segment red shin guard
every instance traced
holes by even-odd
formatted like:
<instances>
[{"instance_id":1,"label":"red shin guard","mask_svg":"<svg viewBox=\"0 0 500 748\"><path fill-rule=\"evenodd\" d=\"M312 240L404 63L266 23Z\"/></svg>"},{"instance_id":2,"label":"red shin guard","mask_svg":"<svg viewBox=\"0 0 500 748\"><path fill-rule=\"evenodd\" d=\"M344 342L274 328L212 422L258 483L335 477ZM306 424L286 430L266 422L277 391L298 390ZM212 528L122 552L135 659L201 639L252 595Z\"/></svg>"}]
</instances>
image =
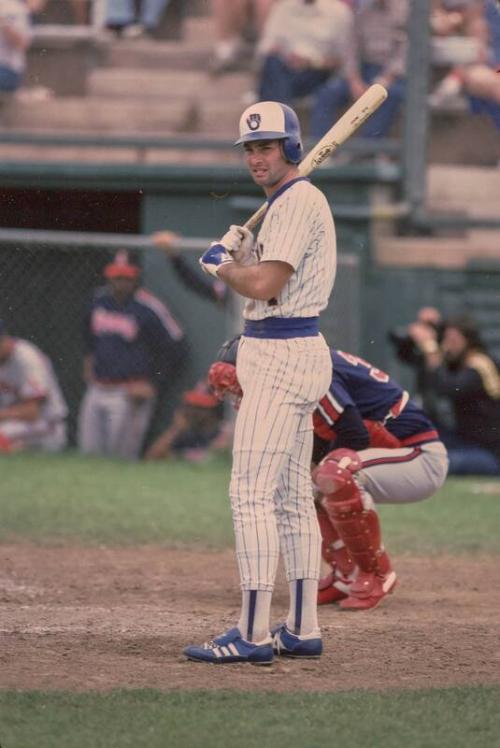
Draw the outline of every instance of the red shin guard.
<instances>
[{"instance_id":1,"label":"red shin guard","mask_svg":"<svg viewBox=\"0 0 500 748\"><path fill-rule=\"evenodd\" d=\"M396 581L396 576L392 569L390 560L382 544L379 519L375 510L364 506L361 490L353 475L359 470L360 462L356 453L349 450L336 450L325 458L314 473L314 481L319 488L331 488L331 492L324 496L321 503L332 525L344 543L351 559L358 568L354 581L350 586L348 598L342 601L341 607L345 609L368 609L376 606L380 600L394 588Z\"/></svg>"}]
</instances>

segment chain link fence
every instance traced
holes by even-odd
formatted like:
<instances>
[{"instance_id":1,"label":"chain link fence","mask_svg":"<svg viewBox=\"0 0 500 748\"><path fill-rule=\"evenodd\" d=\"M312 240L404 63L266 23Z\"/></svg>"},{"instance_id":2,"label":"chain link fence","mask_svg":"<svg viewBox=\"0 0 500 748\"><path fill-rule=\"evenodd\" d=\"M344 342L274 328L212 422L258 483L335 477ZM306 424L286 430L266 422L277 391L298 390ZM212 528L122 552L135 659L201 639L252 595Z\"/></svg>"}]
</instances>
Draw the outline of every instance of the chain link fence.
<instances>
[{"instance_id":1,"label":"chain link fence","mask_svg":"<svg viewBox=\"0 0 500 748\"><path fill-rule=\"evenodd\" d=\"M83 341L83 313L96 288L104 284L103 268L113 259L116 246L88 247L61 243L51 246L45 243L5 241L0 244L0 280L1 294L0 315L11 335L26 339L38 346L51 360L69 408L68 424L70 444L75 445L79 405L85 388L83 377L84 346ZM173 378L163 386L158 403L158 417L154 419L153 434L165 425L165 416L162 412L168 399L192 384L190 373L189 340L186 346L174 347L173 354L178 359L171 363L174 374Z\"/></svg>"},{"instance_id":2,"label":"chain link fence","mask_svg":"<svg viewBox=\"0 0 500 748\"><path fill-rule=\"evenodd\" d=\"M104 284L103 269L113 258L118 247L134 248L144 260L143 250L150 246L147 238L141 236L73 234L60 232L1 230L0 235L0 282L1 292L0 315L11 335L33 341L51 360L69 408L68 424L70 444L75 446L79 406L85 389L83 374L84 345L83 340L83 316L85 307L96 288ZM162 283L152 284L157 297L165 303L186 332L187 352L181 347L173 367L174 375L161 392L149 436L150 440L165 426L182 392L194 386L206 373L206 363L214 358L222 340L241 331L241 300L233 296L220 297L214 292L213 303L207 300L207 279L191 261L190 283L180 276L168 279L186 288L194 303L196 296L206 299L201 318L199 304L183 305L182 316L178 312L180 307L170 295L159 292ZM355 256L340 256L336 291L328 308L322 316L322 330L330 344L350 350L357 350L360 322L359 299L359 268ZM206 247L209 240L185 238L182 242L185 249L189 248L188 259L193 260L192 253ZM208 353L197 361L198 342L192 332L195 328L208 339ZM222 307L225 321L221 329L218 317L210 318L211 307L220 316ZM168 264L161 271L155 270L155 275L172 274ZM146 271L144 285L150 288L151 271ZM200 284L196 289L197 276Z\"/></svg>"}]
</instances>

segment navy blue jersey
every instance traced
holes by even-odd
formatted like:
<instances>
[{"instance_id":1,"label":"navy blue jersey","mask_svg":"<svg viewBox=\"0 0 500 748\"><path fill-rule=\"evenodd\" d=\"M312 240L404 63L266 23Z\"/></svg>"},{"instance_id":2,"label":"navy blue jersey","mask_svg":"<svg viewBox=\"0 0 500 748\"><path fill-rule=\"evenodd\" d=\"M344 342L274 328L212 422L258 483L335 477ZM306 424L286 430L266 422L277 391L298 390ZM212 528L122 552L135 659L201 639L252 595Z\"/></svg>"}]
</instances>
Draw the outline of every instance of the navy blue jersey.
<instances>
[{"instance_id":1,"label":"navy blue jersey","mask_svg":"<svg viewBox=\"0 0 500 748\"><path fill-rule=\"evenodd\" d=\"M324 441L333 441L338 437L342 421L349 421L350 439L355 438L355 433L358 423L361 430L363 419L381 422L391 434L400 440L403 446L437 440L439 437L433 424L421 409L409 397L408 393L385 373L357 356L337 350L331 350L333 369L332 381L328 392L321 400L314 414L314 424L315 434ZM353 412L357 414L357 421L352 418ZM345 442L335 446L350 446ZM365 443L361 448L369 445Z\"/></svg>"},{"instance_id":2,"label":"navy blue jersey","mask_svg":"<svg viewBox=\"0 0 500 748\"><path fill-rule=\"evenodd\" d=\"M97 381L112 382L146 378L150 381L165 379L179 363L179 357L184 341L184 332L165 305L153 295L144 289L139 289L123 303L117 302L108 287L97 290L87 310L84 320L84 339L85 353L93 355L93 373Z\"/></svg>"}]
</instances>

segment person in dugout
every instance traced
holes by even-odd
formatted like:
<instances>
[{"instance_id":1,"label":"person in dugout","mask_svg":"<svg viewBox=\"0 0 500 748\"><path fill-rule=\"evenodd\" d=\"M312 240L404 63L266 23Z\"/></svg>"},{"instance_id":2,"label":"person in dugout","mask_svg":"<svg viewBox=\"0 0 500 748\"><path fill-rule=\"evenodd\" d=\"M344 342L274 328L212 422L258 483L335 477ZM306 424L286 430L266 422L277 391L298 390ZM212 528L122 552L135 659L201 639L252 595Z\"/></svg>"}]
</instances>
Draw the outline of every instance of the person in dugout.
<instances>
[{"instance_id":1,"label":"person in dugout","mask_svg":"<svg viewBox=\"0 0 500 748\"><path fill-rule=\"evenodd\" d=\"M433 424L424 412L390 376L358 356L331 348L333 373L330 387L313 414L314 444L312 459L312 478L315 489L317 515L322 535L322 556L328 570L319 582L318 604L338 603L342 610L366 610L376 607L396 586L397 576L382 540L376 504L417 502L430 497L445 483L448 467L447 451ZM239 385L236 372L237 337L223 345L207 377L218 397L230 396L237 407L244 394Z\"/></svg>"}]
</instances>

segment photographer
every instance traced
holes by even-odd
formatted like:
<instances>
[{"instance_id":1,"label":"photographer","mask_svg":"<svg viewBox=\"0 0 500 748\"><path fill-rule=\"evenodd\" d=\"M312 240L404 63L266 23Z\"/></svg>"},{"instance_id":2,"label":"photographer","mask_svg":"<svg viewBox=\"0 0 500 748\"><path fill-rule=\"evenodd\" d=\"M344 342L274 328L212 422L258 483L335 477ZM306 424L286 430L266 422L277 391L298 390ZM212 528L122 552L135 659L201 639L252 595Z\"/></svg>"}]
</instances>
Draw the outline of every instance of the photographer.
<instances>
[{"instance_id":1,"label":"photographer","mask_svg":"<svg viewBox=\"0 0 500 748\"><path fill-rule=\"evenodd\" d=\"M408 332L423 356L424 387L449 400L453 408L455 427L453 431L440 433L447 448L450 461L449 473L459 475L475 474L500 476L500 378L497 365L487 352L474 323L466 317L455 317L445 323L441 346L431 326L417 322L410 325Z\"/></svg>"},{"instance_id":2,"label":"photographer","mask_svg":"<svg viewBox=\"0 0 500 748\"><path fill-rule=\"evenodd\" d=\"M26 63L26 51L31 42L30 6L26 0L2 0L0 4L0 93L9 93L17 91L21 86Z\"/></svg>"},{"instance_id":3,"label":"photographer","mask_svg":"<svg viewBox=\"0 0 500 748\"><path fill-rule=\"evenodd\" d=\"M426 306L421 308L417 314L416 321L407 327L394 329L389 332L388 337L390 341L394 346L396 355L401 362L407 364L415 369L415 381L413 389L417 402L438 427L439 430L452 427L448 404L438 397L434 389L428 386L425 363L425 358L416 341L411 334L412 326L416 324L429 330L430 335L440 344L443 332L443 323L442 316L438 309Z\"/></svg>"}]
</instances>

